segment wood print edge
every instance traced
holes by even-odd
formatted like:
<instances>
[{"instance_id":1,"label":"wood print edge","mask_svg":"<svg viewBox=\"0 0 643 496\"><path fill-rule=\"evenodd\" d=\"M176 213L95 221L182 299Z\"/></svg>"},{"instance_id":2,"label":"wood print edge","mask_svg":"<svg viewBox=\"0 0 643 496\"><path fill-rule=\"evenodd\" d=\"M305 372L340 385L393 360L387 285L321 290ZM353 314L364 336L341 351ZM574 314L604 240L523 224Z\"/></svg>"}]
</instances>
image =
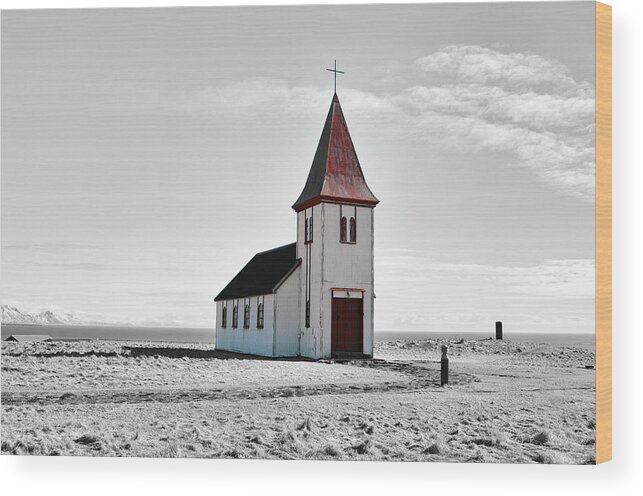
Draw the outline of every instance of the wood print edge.
<instances>
[{"instance_id":1,"label":"wood print edge","mask_svg":"<svg viewBox=\"0 0 643 496\"><path fill-rule=\"evenodd\" d=\"M596 462L601 463L612 459L612 348L611 344L612 332L612 244L611 240L612 194L612 6L596 2L596 177L596 342Z\"/></svg>"}]
</instances>

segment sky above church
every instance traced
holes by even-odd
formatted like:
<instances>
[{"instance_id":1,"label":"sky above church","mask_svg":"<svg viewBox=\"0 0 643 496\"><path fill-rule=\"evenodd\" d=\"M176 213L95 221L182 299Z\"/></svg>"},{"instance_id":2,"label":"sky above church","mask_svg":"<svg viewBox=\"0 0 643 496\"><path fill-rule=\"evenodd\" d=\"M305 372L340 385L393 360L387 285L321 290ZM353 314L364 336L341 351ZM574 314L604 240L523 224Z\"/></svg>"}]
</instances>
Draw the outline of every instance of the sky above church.
<instances>
[{"instance_id":1,"label":"sky above church","mask_svg":"<svg viewBox=\"0 0 643 496\"><path fill-rule=\"evenodd\" d=\"M338 60L338 94L368 185L381 202L375 210L376 331L491 331L495 320L504 320L507 332L594 332L594 3L563 3L383 5L355 6L4 11L2 17L2 259L2 302L27 310L59 309L93 320L151 325L214 326L214 297L256 252L295 241L295 215L290 207L302 191L333 93L332 74L324 70Z\"/></svg>"}]
</instances>

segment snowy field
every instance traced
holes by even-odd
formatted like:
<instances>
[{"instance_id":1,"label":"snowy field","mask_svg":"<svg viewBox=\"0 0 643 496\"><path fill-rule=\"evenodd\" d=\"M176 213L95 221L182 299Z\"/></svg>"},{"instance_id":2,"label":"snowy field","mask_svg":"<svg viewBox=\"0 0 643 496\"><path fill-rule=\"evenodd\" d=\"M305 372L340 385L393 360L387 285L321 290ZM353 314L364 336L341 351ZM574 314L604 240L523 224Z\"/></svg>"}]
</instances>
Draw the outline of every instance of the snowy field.
<instances>
[{"instance_id":1,"label":"snowy field","mask_svg":"<svg viewBox=\"0 0 643 496\"><path fill-rule=\"evenodd\" d=\"M527 463L594 463L595 439L595 380L594 351L581 347L489 340L446 340L390 341L376 344L375 361L342 363L251 359L213 351L211 345L93 341L55 341L26 344L2 342L2 400L1 449L3 454L174 457L199 457ZM442 344L449 345L450 385L439 386L439 349Z\"/></svg>"}]
</instances>

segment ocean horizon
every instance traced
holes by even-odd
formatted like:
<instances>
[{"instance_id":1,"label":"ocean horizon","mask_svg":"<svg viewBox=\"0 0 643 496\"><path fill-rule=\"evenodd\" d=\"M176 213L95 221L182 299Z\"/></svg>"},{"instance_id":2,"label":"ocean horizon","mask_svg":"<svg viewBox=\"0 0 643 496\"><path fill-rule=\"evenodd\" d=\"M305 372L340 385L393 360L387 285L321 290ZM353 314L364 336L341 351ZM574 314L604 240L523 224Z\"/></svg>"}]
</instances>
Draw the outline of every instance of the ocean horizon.
<instances>
[{"instance_id":1,"label":"ocean horizon","mask_svg":"<svg viewBox=\"0 0 643 496\"><path fill-rule=\"evenodd\" d=\"M147 341L170 342L215 343L215 328L188 327L153 327L131 326L91 325L51 325L29 324L1 324L1 337L3 341L11 335L45 334L55 339L79 340L94 339L124 341ZM504 331L504 339L508 341L541 343L574 346L593 349L595 345L595 335L591 333L552 333L510 332ZM375 331L375 342L394 341L414 341L428 339L460 340L487 339L494 336L494 332L442 332L420 331Z\"/></svg>"}]
</instances>

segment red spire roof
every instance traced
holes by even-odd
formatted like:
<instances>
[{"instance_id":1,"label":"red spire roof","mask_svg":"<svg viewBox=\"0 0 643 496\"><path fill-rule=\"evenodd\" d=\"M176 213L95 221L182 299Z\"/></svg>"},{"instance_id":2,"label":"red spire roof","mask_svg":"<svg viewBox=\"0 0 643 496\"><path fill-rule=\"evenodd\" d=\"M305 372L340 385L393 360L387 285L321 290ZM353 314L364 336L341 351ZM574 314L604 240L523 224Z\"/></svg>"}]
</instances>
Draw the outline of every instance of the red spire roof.
<instances>
[{"instance_id":1,"label":"red spire roof","mask_svg":"<svg viewBox=\"0 0 643 496\"><path fill-rule=\"evenodd\" d=\"M337 94L334 94L322 133L304 189L292 208L298 211L316 204L324 200L336 201L373 206L379 202L367 185L344 118Z\"/></svg>"}]
</instances>

